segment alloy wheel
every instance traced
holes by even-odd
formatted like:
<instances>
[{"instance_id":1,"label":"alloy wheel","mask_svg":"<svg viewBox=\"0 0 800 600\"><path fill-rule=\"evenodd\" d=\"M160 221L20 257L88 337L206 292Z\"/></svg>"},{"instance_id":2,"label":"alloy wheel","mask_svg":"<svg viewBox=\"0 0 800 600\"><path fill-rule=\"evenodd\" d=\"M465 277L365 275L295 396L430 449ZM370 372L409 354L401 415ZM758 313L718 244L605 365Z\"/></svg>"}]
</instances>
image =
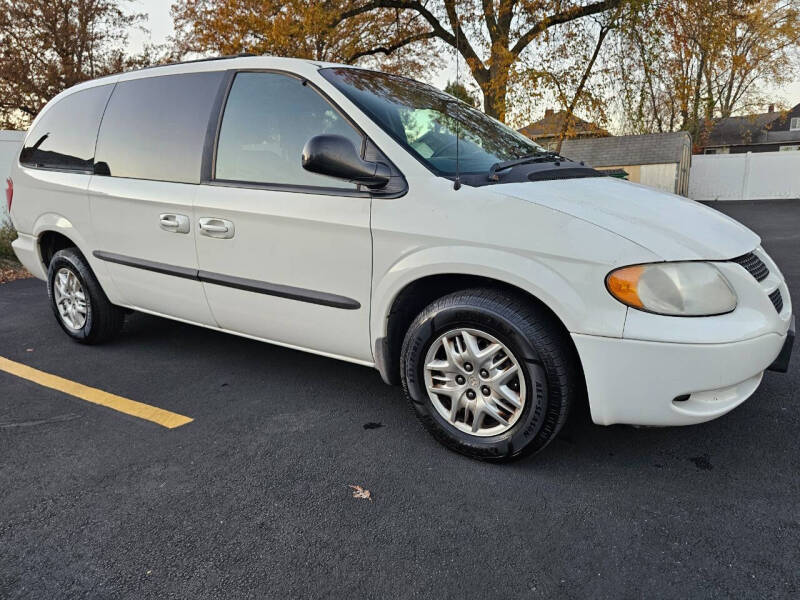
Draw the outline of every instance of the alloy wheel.
<instances>
[{"instance_id":1,"label":"alloy wheel","mask_svg":"<svg viewBox=\"0 0 800 600\"><path fill-rule=\"evenodd\" d=\"M430 398L437 412L452 426L463 432L480 437L488 437L502 434L511 429L521 416L526 403L526 389L525 378L519 363L510 350L500 341L488 333L468 328L459 328L447 332L436 339L428 350L425 361L425 383Z\"/></svg>"},{"instance_id":2,"label":"alloy wheel","mask_svg":"<svg viewBox=\"0 0 800 600\"><path fill-rule=\"evenodd\" d=\"M59 315L63 323L71 329L77 331L83 328L86 323L88 308L86 295L79 279L70 269L62 268L56 274L53 283L54 298Z\"/></svg>"}]
</instances>

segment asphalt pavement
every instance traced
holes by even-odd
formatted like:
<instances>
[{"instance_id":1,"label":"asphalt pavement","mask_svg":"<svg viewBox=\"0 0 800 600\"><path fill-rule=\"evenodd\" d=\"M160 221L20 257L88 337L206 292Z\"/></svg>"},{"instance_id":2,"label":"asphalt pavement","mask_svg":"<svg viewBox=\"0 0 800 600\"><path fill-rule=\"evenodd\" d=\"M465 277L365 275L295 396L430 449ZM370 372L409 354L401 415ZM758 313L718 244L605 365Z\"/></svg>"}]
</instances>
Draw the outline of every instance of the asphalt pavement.
<instances>
[{"instance_id":1,"label":"asphalt pavement","mask_svg":"<svg viewBox=\"0 0 800 600\"><path fill-rule=\"evenodd\" d=\"M59 329L48 306L43 282L28 279L0 286L0 357L195 419L175 430L93 404L0 371L0 598L694 598L797 598L800 594L800 351L785 375L768 373L759 391L739 409L712 423L676 429L640 429L575 423L541 455L505 466L479 463L445 450L419 426L398 389L383 385L377 371L144 315L131 315L121 338L103 347L85 347L72 343ZM788 279L795 300L800 303L800 201L715 204L757 231ZM370 499L353 498L351 484L370 490Z\"/></svg>"}]
</instances>

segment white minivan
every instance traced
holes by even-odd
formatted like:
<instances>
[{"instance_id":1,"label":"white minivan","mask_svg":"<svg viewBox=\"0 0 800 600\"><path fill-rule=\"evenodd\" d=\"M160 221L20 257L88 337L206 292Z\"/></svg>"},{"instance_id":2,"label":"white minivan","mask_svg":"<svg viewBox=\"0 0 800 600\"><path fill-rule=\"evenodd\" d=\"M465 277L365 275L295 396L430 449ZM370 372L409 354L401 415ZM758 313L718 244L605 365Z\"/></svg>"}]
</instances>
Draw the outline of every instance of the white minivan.
<instances>
[{"instance_id":1,"label":"white minivan","mask_svg":"<svg viewBox=\"0 0 800 600\"><path fill-rule=\"evenodd\" d=\"M792 309L785 280L752 231L702 204L612 178L546 151L518 133L437 89L400 76L313 61L248 56L183 63L111 76L78 85L54 98L34 121L8 185L7 196L18 237L13 248L31 273L46 281L55 317L66 334L83 343L105 342L119 333L131 309L374 367L387 383L402 385L419 420L442 444L472 457L500 461L541 450L557 435L572 408L587 402L594 423L664 426L700 423L728 413L754 393L767 369L786 371L794 337Z\"/></svg>"}]
</instances>

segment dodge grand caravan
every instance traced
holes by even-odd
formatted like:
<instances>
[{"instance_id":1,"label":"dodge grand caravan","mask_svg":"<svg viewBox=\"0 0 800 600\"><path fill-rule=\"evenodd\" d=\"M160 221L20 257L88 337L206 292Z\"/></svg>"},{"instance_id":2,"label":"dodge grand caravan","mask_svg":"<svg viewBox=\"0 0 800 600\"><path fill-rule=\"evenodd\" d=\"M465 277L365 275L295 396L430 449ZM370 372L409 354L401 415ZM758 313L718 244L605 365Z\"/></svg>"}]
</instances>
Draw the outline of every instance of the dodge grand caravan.
<instances>
[{"instance_id":1,"label":"dodge grand caravan","mask_svg":"<svg viewBox=\"0 0 800 600\"><path fill-rule=\"evenodd\" d=\"M388 384L401 384L422 424L444 445L476 458L501 461L543 449L559 431L573 406L587 401L594 423L666 426L699 423L728 413L755 392L766 370L786 370L794 336L792 309L785 280L752 231L713 210L692 201L619 180L549 152L486 115L425 84L378 72L296 59L234 57L146 69L83 83L55 97L34 121L8 185L7 196L18 237L13 246L19 258L35 276L45 279L55 318L65 333L81 343L103 343L118 334L131 309L374 367Z\"/></svg>"}]
</instances>

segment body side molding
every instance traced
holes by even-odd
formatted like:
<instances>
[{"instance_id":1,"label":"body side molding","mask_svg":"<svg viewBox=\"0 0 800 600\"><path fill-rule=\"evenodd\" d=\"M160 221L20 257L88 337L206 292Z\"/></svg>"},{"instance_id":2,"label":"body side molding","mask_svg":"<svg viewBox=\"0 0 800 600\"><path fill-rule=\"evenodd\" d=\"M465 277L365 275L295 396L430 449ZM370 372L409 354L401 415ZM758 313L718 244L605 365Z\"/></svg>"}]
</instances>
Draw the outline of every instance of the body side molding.
<instances>
[{"instance_id":1,"label":"body side molding","mask_svg":"<svg viewBox=\"0 0 800 600\"><path fill-rule=\"evenodd\" d=\"M355 310L361 307L360 303L356 300L346 297L329 293L248 279L209 272L200 270L198 274L199 281L233 288L251 292L258 293L337 308L349 310Z\"/></svg>"},{"instance_id":2,"label":"body side molding","mask_svg":"<svg viewBox=\"0 0 800 600\"><path fill-rule=\"evenodd\" d=\"M153 261L135 258L108 252L96 250L92 253L94 257L104 261L154 272L188 279L197 279L198 270L194 269L170 265Z\"/></svg>"},{"instance_id":3,"label":"body side molding","mask_svg":"<svg viewBox=\"0 0 800 600\"><path fill-rule=\"evenodd\" d=\"M284 298L297 301L321 305L348 310L356 310L362 307L357 300L330 293L242 278L146 260L103 251L95 250L92 254L96 258L104 261L172 276L196 280L201 282Z\"/></svg>"}]
</instances>

